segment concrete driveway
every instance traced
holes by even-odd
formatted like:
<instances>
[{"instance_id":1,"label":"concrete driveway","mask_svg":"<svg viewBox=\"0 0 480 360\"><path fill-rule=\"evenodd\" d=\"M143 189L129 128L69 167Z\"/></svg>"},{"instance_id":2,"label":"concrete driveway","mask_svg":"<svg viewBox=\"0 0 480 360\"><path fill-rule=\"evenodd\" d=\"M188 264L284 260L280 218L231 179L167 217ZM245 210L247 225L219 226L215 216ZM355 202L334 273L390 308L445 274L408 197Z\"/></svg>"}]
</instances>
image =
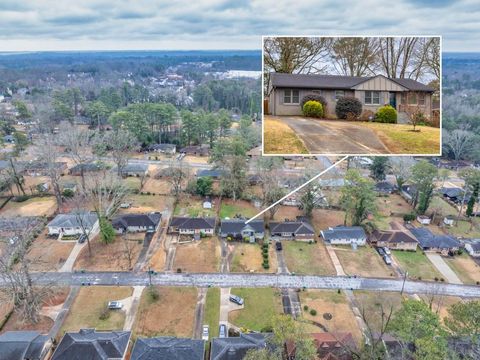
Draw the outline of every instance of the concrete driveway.
<instances>
[{"instance_id":1,"label":"concrete driveway","mask_svg":"<svg viewBox=\"0 0 480 360\"><path fill-rule=\"evenodd\" d=\"M389 154L390 152L383 143L373 131L360 125L350 122L335 120L327 120L309 119L301 117L276 116L275 118L283 122L293 129L297 135L304 143L308 151L312 154Z\"/></svg>"},{"instance_id":2,"label":"concrete driveway","mask_svg":"<svg viewBox=\"0 0 480 360\"><path fill-rule=\"evenodd\" d=\"M462 284L462 282L459 278L455 273L443 259L439 254L435 253L428 253L427 251L426 255L435 267L445 278L449 283L456 284Z\"/></svg>"}]
</instances>

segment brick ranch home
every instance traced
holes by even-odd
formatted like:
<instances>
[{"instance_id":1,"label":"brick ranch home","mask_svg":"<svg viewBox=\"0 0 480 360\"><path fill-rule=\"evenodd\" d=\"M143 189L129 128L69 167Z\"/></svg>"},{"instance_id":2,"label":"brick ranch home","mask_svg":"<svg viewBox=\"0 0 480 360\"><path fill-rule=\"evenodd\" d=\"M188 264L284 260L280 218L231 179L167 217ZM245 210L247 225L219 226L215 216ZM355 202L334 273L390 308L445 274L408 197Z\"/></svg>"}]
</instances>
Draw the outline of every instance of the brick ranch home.
<instances>
[{"instance_id":1,"label":"brick ranch home","mask_svg":"<svg viewBox=\"0 0 480 360\"><path fill-rule=\"evenodd\" d=\"M327 103L324 115L329 118L335 118L335 109L337 100L342 97L354 97L360 100L364 111L368 110L375 113L380 107L388 104L394 107L399 113L399 118L409 108L418 107L427 117L431 118L432 108L432 95L435 89L412 79L388 78L382 75L363 77L328 75L295 74L271 73L268 86L268 110L271 115L302 115L301 101L305 95L314 94L323 96Z\"/></svg>"}]
</instances>

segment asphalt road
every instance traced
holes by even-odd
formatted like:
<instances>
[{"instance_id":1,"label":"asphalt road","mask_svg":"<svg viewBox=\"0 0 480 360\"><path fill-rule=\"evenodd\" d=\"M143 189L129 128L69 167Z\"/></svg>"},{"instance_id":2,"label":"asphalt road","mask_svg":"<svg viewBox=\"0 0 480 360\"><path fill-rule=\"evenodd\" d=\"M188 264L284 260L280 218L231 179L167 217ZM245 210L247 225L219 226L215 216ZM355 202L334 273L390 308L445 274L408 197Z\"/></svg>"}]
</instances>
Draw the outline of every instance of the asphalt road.
<instances>
[{"instance_id":1,"label":"asphalt road","mask_svg":"<svg viewBox=\"0 0 480 360\"><path fill-rule=\"evenodd\" d=\"M403 279L357 278L345 276L295 276L284 274L267 274L197 273L193 274L159 273L152 276L152 284L162 286L224 287L269 287L295 289L303 287L313 289L345 289L379 291L401 291ZM131 286L148 285L150 276L145 272L140 273L130 272L103 272L71 273L46 272L42 273L32 273L33 283L44 284L55 284L61 286L72 286L89 284L93 286L110 285ZM480 298L480 286L451 284L417 281L406 281L404 289L405 293L420 294L425 293L432 294ZM7 282L0 276L0 286L6 286Z\"/></svg>"},{"instance_id":2,"label":"asphalt road","mask_svg":"<svg viewBox=\"0 0 480 360\"><path fill-rule=\"evenodd\" d=\"M297 135L304 143L308 151L312 154L389 154L389 151L378 137L372 130L350 122L346 122L335 120L315 120L298 117L275 117L285 123L294 130Z\"/></svg>"}]
</instances>

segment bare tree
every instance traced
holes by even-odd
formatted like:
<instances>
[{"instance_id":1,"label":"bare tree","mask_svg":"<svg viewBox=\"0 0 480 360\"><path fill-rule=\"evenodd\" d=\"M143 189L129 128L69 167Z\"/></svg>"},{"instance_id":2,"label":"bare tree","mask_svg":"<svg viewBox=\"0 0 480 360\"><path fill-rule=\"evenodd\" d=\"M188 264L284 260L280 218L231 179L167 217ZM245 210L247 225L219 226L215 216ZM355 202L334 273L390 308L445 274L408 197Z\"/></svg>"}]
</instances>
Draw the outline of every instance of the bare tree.
<instances>
[{"instance_id":1,"label":"bare tree","mask_svg":"<svg viewBox=\"0 0 480 360\"><path fill-rule=\"evenodd\" d=\"M377 66L379 44L377 38L366 38L346 37L344 38L339 38L334 40L331 52L331 56L334 61L334 66L337 73L348 76L364 76L374 74Z\"/></svg>"},{"instance_id":2,"label":"bare tree","mask_svg":"<svg viewBox=\"0 0 480 360\"><path fill-rule=\"evenodd\" d=\"M458 161L463 157L465 153L472 149L473 145L474 136L472 132L470 131L468 126L461 126L460 128L452 131L444 131L444 143L447 148L453 152L454 158L458 165Z\"/></svg>"},{"instance_id":3,"label":"bare tree","mask_svg":"<svg viewBox=\"0 0 480 360\"><path fill-rule=\"evenodd\" d=\"M128 268L130 271L133 267L134 251L135 247L133 243L133 240L129 239L127 234L126 233L122 236L124 255L126 260L127 260L128 264Z\"/></svg>"},{"instance_id":4,"label":"bare tree","mask_svg":"<svg viewBox=\"0 0 480 360\"><path fill-rule=\"evenodd\" d=\"M7 168L6 175L11 182L16 186L18 193L20 193L20 191L23 195L27 194L25 192L24 185L25 181L23 176L19 170L18 168L18 164L15 164L15 163L12 157L10 157L9 160L9 168Z\"/></svg>"},{"instance_id":5,"label":"bare tree","mask_svg":"<svg viewBox=\"0 0 480 360\"><path fill-rule=\"evenodd\" d=\"M401 187L410 179L411 175L411 167L415 164L415 160L411 157L390 157L389 162L391 170L396 180L397 186L400 191Z\"/></svg>"},{"instance_id":6,"label":"bare tree","mask_svg":"<svg viewBox=\"0 0 480 360\"><path fill-rule=\"evenodd\" d=\"M87 217L85 215L91 205L85 193L77 192L74 197L69 200L67 205L72 208L72 213L75 214L75 217L80 227L82 234L85 238L87 242L88 250L90 258L92 256L91 241L90 243L92 233L94 230L90 223L87 221Z\"/></svg>"},{"instance_id":7,"label":"bare tree","mask_svg":"<svg viewBox=\"0 0 480 360\"><path fill-rule=\"evenodd\" d=\"M52 135L46 134L39 140L38 145L38 154L39 160L45 164L47 175L48 176L56 198L57 208L58 210L60 208L63 202L62 195L59 182L61 178L62 174L62 169L57 161L60 157L60 153L54 139Z\"/></svg>"},{"instance_id":8,"label":"bare tree","mask_svg":"<svg viewBox=\"0 0 480 360\"><path fill-rule=\"evenodd\" d=\"M110 152L117 167L117 174L120 176L123 170L128 163L129 153L138 149L138 142L136 138L133 134L126 130L119 129L112 131L106 133L98 139L97 144L97 150L100 146L102 152Z\"/></svg>"},{"instance_id":9,"label":"bare tree","mask_svg":"<svg viewBox=\"0 0 480 360\"><path fill-rule=\"evenodd\" d=\"M181 161L172 161L169 167L165 169L163 175L168 183L171 185L171 191L174 196L176 201L178 201L180 195L186 182L190 175L190 170L189 166Z\"/></svg>"},{"instance_id":10,"label":"bare tree","mask_svg":"<svg viewBox=\"0 0 480 360\"><path fill-rule=\"evenodd\" d=\"M419 41L419 38L413 37L387 37L385 38L379 38L379 47L380 61L383 71L388 78L409 78L412 74L412 68L414 64L416 53L416 47Z\"/></svg>"}]
</instances>

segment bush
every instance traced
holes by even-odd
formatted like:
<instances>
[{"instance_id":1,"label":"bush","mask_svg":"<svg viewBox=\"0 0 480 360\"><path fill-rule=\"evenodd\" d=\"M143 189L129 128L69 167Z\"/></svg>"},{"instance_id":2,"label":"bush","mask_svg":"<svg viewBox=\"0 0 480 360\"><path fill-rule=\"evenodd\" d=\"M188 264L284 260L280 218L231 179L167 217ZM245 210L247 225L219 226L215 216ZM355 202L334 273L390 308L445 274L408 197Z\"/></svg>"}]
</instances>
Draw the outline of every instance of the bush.
<instances>
[{"instance_id":1,"label":"bush","mask_svg":"<svg viewBox=\"0 0 480 360\"><path fill-rule=\"evenodd\" d=\"M148 289L148 295L151 301L153 302L158 300L159 298L159 293L156 287L154 286L149 286Z\"/></svg>"},{"instance_id":2,"label":"bush","mask_svg":"<svg viewBox=\"0 0 480 360\"><path fill-rule=\"evenodd\" d=\"M18 195L20 196L15 196L13 199L13 201L18 202L22 202L26 201L31 197L27 195Z\"/></svg>"},{"instance_id":3,"label":"bush","mask_svg":"<svg viewBox=\"0 0 480 360\"><path fill-rule=\"evenodd\" d=\"M308 94L302 98L301 105L303 110L303 106L309 101L315 101L320 103L321 104L324 111L327 107L327 103L324 97L320 95L316 94Z\"/></svg>"},{"instance_id":4,"label":"bush","mask_svg":"<svg viewBox=\"0 0 480 360\"><path fill-rule=\"evenodd\" d=\"M323 117L324 111L323 112L323 107L321 103L317 101L308 101L302 106L303 115L309 117L314 117L319 118Z\"/></svg>"},{"instance_id":5,"label":"bush","mask_svg":"<svg viewBox=\"0 0 480 360\"><path fill-rule=\"evenodd\" d=\"M360 118L360 120L367 121L369 121L371 119L373 120L375 117L375 113L373 111L369 110L365 110L361 113Z\"/></svg>"},{"instance_id":6,"label":"bush","mask_svg":"<svg viewBox=\"0 0 480 360\"><path fill-rule=\"evenodd\" d=\"M63 197L68 198L72 198L74 195L74 191L71 189L64 189L62 193Z\"/></svg>"},{"instance_id":7,"label":"bush","mask_svg":"<svg viewBox=\"0 0 480 360\"><path fill-rule=\"evenodd\" d=\"M309 309L307 305L304 305L303 309L305 310L303 311L308 311L308 309Z\"/></svg>"},{"instance_id":8,"label":"bush","mask_svg":"<svg viewBox=\"0 0 480 360\"><path fill-rule=\"evenodd\" d=\"M317 311L315 309L311 309L310 311L310 315L315 316L317 315Z\"/></svg>"},{"instance_id":9,"label":"bush","mask_svg":"<svg viewBox=\"0 0 480 360\"><path fill-rule=\"evenodd\" d=\"M353 116L356 120L361 115L362 111L362 106L361 102L357 99L353 97L344 97L337 100L335 111L336 115L338 119L348 119L346 118L352 119Z\"/></svg>"},{"instance_id":10,"label":"bush","mask_svg":"<svg viewBox=\"0 0 480 360\"><path fill-rule=\"evenodd\" d=\"M378 109L377 113L375 115L375 120L376 122L385 123L397 123L397 111L393 107L389 105L386 105Z\"/></svg>"},{"instance_id":11,"label":"bush","mask_svg":"<svg viewBox=\"0 0 480 360\"><path fill-rule=\"evenodd\" d=\"M409 222L415 220L416 217L415 214L411 213L410 214L406 214L403 216L403 220L406 222Z\"/></svg>"},{"instance_id":12,"label":"bush","mask_svg":"<svg viewBox=\"0 0 480 360\"><path fill-rule=\"evenodd\" d=\"M110 311L107 306L106 304L101 310L99 315L99 319L103 321L108 319L110 316Z\"/></svg>"}]
</instances>

